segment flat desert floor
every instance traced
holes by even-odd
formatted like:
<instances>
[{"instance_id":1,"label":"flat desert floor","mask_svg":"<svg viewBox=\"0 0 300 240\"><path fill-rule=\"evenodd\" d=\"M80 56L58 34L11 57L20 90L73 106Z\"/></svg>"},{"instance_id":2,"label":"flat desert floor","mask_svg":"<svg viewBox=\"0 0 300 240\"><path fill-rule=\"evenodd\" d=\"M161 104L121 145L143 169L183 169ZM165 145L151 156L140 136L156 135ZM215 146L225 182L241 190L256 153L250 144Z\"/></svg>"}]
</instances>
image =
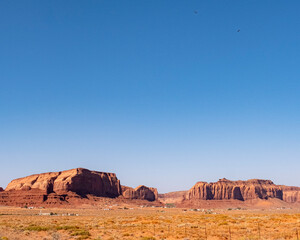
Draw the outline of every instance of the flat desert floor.
<instances>
[{"instance_id":1,"label":"flat desert floor","mask_svg":"<svg viewBox=\"0 0 300 240\"><path fill-rule=\"evenodd\" d=\"M131 208L116 206L110 206L110 208L94 209L41 209L35 208L31 209L10 207L0 207L0 239L11 239L15 240L36 239L135 239L149 240L154 239L160 240L165 239L228 239L232 240L237 239L300 239L300 209L290 209L258 210L228 209L224 210L218 209L207 210L197 209L186 209L174 208L168 209L160 207L135 207Z\"/></svg>"}]
</instances>

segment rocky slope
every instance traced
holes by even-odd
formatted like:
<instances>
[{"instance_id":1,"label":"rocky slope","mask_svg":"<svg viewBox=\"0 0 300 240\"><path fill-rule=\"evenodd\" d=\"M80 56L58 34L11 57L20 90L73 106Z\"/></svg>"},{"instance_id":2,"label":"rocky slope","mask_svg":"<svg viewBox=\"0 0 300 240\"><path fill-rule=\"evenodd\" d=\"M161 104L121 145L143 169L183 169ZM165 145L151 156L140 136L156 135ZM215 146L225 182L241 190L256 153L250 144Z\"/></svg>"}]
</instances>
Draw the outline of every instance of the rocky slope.
<instances>
[{"instance_id":1,"label":"rocky slope","mask_svg":"<svg viewBox=\"0 0 300 240\"><path fill-rule=\"evenodd\" d=\"M158 200L166 204L167 203L178 203L182 202L185 198L186 195L188 191L174 191L176 192L171 192L162 194L158 194Z\"/></svg>"},{"instance_id":2,"label":"rocky slope","mask_svg":"<svg viewBox=\"0 0 300 240\"><path fill-rule=\"evenodd\" d=\"M158 199L158 193L156 188L150 188L143 185L136 187L135 189L130 187L124 186L122 186L122 194L124 198L129 199L139 199L151 201L154 201Z\"/></svg>"}]
</instances>

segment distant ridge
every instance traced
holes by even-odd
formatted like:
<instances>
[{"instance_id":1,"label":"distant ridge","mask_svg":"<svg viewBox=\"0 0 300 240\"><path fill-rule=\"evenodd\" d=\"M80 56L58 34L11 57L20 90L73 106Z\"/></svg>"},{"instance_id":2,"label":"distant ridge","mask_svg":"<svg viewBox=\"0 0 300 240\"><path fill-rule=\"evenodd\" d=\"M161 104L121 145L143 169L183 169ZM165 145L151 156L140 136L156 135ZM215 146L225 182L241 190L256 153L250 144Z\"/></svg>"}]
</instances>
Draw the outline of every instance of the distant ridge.
<instances>
[{"instance_id":1,"label":"distant ridge","mask_svg":"<svg viewBox=\"0 0 300 240\"><path fill-rule=\"evenodd\" d=\"M256 179L232 181L222 177L219 181L210 183L202 181L197 182L190 190L174 192L163 194L159 194L159 200L165 203L175 203L179 206L192 206L199 205L199 203L205 204L205 200L208 203L218 202L218 204L225 203L232 203L239 204L243 202L252 203L261 200L275 200L279 203L297 204L300 203L300 187L292 187L280 185L276 185L270 180Z\"/></svg>"},{"instance_id":2,"label":"distant ridge","mask_svg":"<svg viewBox=\"0 0 300 240\"><path fill-rule=\"evenodd\" d=\"M231 204L235 204L239 205L243 203L251 204L255 204L261 201L269 201L278 204L300 204L300 187L277 185L270 180L256 179L232 181L225 178L219 179L219 181L210 183L202 181L197 182L192 188L186 191L180 191L162 194L158 194L157 189L141 185L135 188L122 186L115 173L110 173L90 170L83 168L77 168L69 170L36 174L12 180L4 190L0 187L0 205L21 206L29 205L32 206L60 206L94 205L102 199L126 202L145 201L160 204L172 203L178 206L194 206ZM269 205L265 202L264 205Z\"/></svg>"}]
</instances>

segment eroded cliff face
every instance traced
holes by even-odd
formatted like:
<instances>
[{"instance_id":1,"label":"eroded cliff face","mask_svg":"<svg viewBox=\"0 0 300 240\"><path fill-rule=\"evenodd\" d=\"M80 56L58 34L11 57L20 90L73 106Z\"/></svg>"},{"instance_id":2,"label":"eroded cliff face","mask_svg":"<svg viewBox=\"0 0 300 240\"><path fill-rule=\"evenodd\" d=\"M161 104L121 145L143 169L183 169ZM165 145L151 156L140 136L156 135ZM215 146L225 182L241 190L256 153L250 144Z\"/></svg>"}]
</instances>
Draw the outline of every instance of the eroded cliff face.
<instances>
[{"instance_id":1,"label":"eroded cliff face","mask_svg":"<svg viewBox=\"0 0 300 240\"><path fill-rule=\"evenodd\" d=\"M17 191L21 190L24 191L35 190L39 190L46 195L51 193L64 194L70 191L82 196L89 194L101 197L118 197L121 193L121 186L119 181L114 173L107 173L103 172L91 171L87 169L79 168L78 168L65 171L45 173L33 175L27 177L16 179L10 182L5 190L6 191Z\"/></svg>"},{"instance_id":2,"label":"eroded cliff face","mask_svg":"<svg viewBox=\"0 0 300 240\"><path fill-rule=\"evenodd\" d=\"M130 187L124 186L122 186L122 194L124 198L129 199L139 199L143 200L154 201L158 199L158 193L156 188L147 187L143 185L136 187L135 189Z\"/></svg>"},{"instance_id":3,"label":"eroded cliff face","mask_svg":"<svg viewBox=\"0 0 300 240\"><path fill-rule=\"evenodd\" d=\"M300 203L300 187L286 186L281 186L281 187L283 191L283 199L285 202L292 203Z\"/></svg>"},{"instance_id":4,"label":"eroded cliff face","mask_svg":"<svg viewBox=\"0 0 300 240\"><path fill-rule=\"evenodd\" d=\"M147 187L143 185L134 188L122 186L114 173L99 172L81 168L78 168L65 171L44 173L17 179L10 182L5 190L0 187L0 205L27 206L55 206L67 204L71 205L92 204L97 201L101 201L101 197L108 198L116 198L117 201L138 200L143 200L154 201L159 200L156 188ZM255 179L244 181L232 181L225 179L221 179L215 183L200 182L196 183L189 191L185 191L163 194L160 195L160 201L168 203L187 203L200 202L200 200L233 200L245 201L259 199L273 199L277 201L282 200L288 203L300 203L300 187L292 187L275 185L272 181Z\"/></svg>"},{"instance_id":5,"label":"eroded cliff face","mask_svg":"<svg viewBox=\"0 0 300 240\"><path fill-rule=\"evenodd\" d=\"M102 202L101 197L108 199L116 198L115 201L121 201L131 199L154 201L157 200L157 191L155 188L151 188L144 186L140 186L134 189L129 187L123 188L123 192L119 181L114 173L110 173L94 171L82 168L77 168L65 171L37 174L13 180L8 185L4 192L0 190L0 205L23 206L52 206L69 205L94 204L98 201ZM125 197L122 197L122 192Z\"/></svg>"},{"instance_id":6,"label":"eroded cliff face","mask_svg":"<svg viewBox=\"0 0 300 240\"><path fill-rule=\"evenodd\" d=\"M242 201L256 199L260 199L277 198L283 200L283 192L280 186L275 185L272 181L268 180L263 180L255 179L244 181L232 181L225 179L221 179L217 182L212 183L202 182L198 182L187 192L186 196L186 200L196 199L203 200L240 200Z\"/></svg>"},{"instance_id":7,"label":"eroded cliff face","mask_svg":"<svg viewBox=\"0 0 300 240\"><path fill-rule=\"evenodd\" d=\"M23 206L56 206L70 204L72 205L88 203L90 197L86 196L115 198L121 195L122 192L120 182L114 173L97 172L82 168L78 168L59 172L52 172L32 175L27 177L16 179L10 182L5 190L0 193L0 205Z\"/></svg>"}]
</instances>

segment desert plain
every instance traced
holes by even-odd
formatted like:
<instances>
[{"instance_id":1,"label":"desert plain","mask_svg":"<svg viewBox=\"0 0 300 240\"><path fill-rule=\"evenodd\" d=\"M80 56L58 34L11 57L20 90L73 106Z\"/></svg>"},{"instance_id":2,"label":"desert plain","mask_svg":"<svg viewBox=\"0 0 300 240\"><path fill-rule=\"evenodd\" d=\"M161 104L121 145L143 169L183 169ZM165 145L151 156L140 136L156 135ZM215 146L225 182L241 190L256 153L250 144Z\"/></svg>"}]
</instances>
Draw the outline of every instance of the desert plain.
<instances>
[{"instance_id":1,"label":"desert plain","mask_svg":"<svg viewBox=\"0 0 300 240\"><path fill-rule=\"evenodd\" d=\"M300 221L300 209L245 209L241 208L233 209L194 209L176 208L133 206L116 205L104 206L101 208L78 208L74 209L54 208L35 208L5 207L0 207L0 235L1 239L25 239L101 239L105 240L120 239L140 239L144 240L159 239L237 239L243 240L250 239L299 239Z\"/></svg>"},{"instance_id":2,"label":"desert plain","mask_svg":"<svg viewBox=\"0 0 300 240\"><path fill-rule=\"evenodd\" d=\"M270 180L252 179L245 181L231 181L224 178L215 183L197 182L190 190L159 194L156 188L141 185L135 188L122 185L114 173L91 171L87 169L78 168L65 171L37 174L12 180L5 189L0 190L0 240L35 240L94 239L103 240L124 239L157 240L168 239L239 240L288 239L299 240L300 222L300 187L277 185Z\"/></svg>"}]
</instances>

